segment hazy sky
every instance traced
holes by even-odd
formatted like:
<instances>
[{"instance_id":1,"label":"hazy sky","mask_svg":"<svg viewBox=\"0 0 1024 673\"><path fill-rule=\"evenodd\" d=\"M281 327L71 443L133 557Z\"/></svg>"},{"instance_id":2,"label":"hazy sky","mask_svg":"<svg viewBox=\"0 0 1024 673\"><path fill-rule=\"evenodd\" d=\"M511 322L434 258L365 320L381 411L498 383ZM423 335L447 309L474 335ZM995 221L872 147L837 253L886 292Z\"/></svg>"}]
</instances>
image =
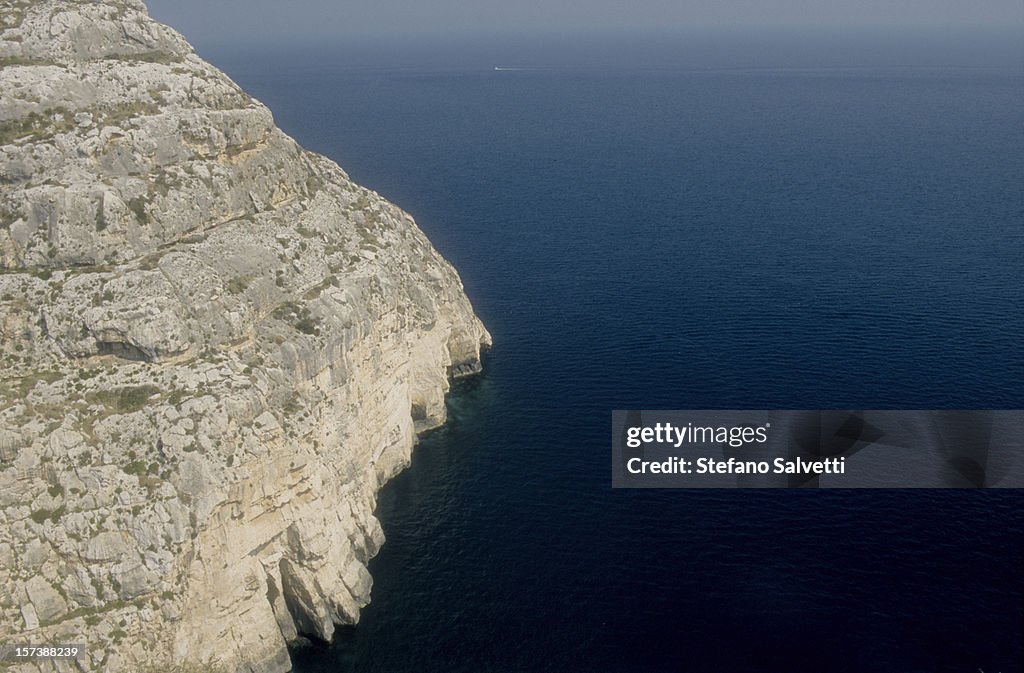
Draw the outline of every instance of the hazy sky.
<instances>
[{"instance_id":1,"label":"hazy sky","mask_svg":"<svg viewBox=\"0 0 1024 673\"><path fill-rule=\"evenodd\" d=\"M146 0L153 16L183 32L188 38L206 41L263 36L287 38L307 36L351 36L471 34L589 33L611 31L682 30L707 27L746 28L754 26L777 27L906 27L1009 26L1024 27L1024 0Z\"/></svg>"}]
</instances>

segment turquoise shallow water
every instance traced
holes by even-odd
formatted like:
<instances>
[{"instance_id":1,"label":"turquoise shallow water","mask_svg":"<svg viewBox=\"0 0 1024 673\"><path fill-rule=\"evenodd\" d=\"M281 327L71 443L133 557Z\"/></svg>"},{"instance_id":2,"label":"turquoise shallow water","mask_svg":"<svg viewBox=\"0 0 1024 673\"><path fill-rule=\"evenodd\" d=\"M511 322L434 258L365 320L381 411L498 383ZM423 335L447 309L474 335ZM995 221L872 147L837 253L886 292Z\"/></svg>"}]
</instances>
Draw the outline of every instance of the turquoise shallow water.
<instances>
[{"instance_id":1,"label":"turquoise shallow water","mask_svg":"<svg viewBox=\"0 0 1024 673\"><path fill-rule=\"evenodd\" d=\"M373 564L374 598L358 628L342 630L335 643L296 650L297 671L967 671L1021 671L1024 521L1020 492L635 492L610 489L608 430L612 408L1020 408L1024 403L1024 291L1024 80L1015 48L984 41L929 49L857 44L813 47L616 45L621 60L594 46L550 45L525 51L493 44L459 49L302 47L215 51L208 56L273 109L281 127L410 211L459 271L496 344L481 378L458 385L450 400L451 423L423 439L411 467L382 492L379 511L389 541ZM502 63L542 69L494 72Z\"/></svg>"}]
</instances>

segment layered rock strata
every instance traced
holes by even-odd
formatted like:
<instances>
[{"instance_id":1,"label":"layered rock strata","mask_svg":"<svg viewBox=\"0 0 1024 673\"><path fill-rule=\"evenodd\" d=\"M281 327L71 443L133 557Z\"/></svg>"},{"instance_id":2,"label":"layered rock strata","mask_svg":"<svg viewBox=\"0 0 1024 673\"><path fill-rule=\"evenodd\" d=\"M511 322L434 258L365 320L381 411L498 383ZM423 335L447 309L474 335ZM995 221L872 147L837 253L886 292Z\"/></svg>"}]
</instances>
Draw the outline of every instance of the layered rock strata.
<instances>
[{"instance_id":1,"label":"layered rock strata","mask_svg":"<svg viewBox=\"0 0 1024 673\"><path fill-rule=\"evenodd\" d=\"M385 539L373 512L378 488L407 464L418 432L443 422L450 376L475 373L490 336L475 315L454 269L436 252L408 214L353 181L332 161L304 150L275 126L270 112L197 54L177 32L150 19L141 2L45 0L0 3L0 602L0 643L89 642L89 656L59 670L169 670L172 665L212 663L227 671L288 671L286 642L300 633L329 640L337 624L354 624L371 594L366 565ZM43 663L16 665L15 670L54 670Z\"/></svg>"}]
</instances>

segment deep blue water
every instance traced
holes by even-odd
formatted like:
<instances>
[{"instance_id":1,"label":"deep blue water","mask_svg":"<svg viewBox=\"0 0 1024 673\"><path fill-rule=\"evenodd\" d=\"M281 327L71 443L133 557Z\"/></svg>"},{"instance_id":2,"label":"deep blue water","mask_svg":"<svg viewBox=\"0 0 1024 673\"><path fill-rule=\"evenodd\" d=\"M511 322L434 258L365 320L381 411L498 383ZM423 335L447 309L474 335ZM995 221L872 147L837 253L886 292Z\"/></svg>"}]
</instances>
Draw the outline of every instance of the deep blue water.
<instances>
[{"instance_id":1,"label":"deep blue water","mask_svg":"<svg viewBox=\"0 0 1024 673\"><path fill-rule=\"evenodd\" d=\"M423 439L411 466L382 493L378 510L389 540L373 564L374 599L357 628L342 630L335 643L296 650L297 671L466 672L498 671L679 672L1012 672L1024 667L1024 498L1020 492L612 491L609 469L610 410L618 408L1017 408L1024 406L1024 63L1018 38L918 45L863 39L840 44L777 42L601 44L480 45L470 48L323 47L211 49L208 55L274 110L278 123L305 145L337 160L352 176L411 211L442 253L454 263L496 344L481 378L459 385L450 400L451 423ZM493 65L541 68L495 73Z\"/></svg>"}]
</instances>

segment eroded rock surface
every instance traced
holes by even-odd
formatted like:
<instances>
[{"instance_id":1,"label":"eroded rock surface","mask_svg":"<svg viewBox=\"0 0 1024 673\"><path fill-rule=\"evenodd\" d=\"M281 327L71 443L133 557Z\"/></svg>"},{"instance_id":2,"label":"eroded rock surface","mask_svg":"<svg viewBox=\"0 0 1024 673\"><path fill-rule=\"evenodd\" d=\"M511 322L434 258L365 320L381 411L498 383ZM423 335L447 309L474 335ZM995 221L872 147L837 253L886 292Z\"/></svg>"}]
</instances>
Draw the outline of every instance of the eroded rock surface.
<instances>
[{"instance_id":1,"label":"eroded rock surface","mask_svg":"<svg viewBox=\"0 0 1024 673\"><path fill-rule=\"evenodd\" d=\"M0 2L0 597L0 643L89 642L90 658L79 662L84 671L162 670L174 663L219 662L226 671L288 671L287 640L303 633L329 640L336 625L355 623L373 584L365 566L385 539L373 512L379 487L408 463L417 432L443 422L449 376L479 371L480 348L490 343L452 267L437 254L408 214L351 181L334 162L302 149L274 125L270 112L196 54L179 34L151 20L138 1Z\"/></svg>"}]
</instances>

